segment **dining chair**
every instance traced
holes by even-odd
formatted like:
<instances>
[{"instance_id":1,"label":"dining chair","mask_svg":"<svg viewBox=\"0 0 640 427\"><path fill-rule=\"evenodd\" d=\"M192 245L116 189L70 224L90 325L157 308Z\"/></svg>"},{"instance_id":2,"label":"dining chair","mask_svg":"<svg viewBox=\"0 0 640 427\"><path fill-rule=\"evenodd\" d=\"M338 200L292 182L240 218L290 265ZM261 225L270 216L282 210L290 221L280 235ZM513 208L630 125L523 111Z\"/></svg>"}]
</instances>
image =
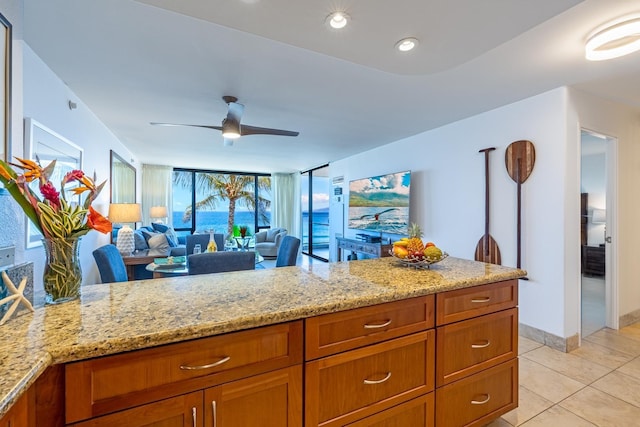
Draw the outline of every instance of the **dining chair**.
<instances>
[{"instance_id":1,"label":"dining chair","mask_svg":"<svg viewBox=\"0 0 640 427\"><path fill-rule=\"evenodd\" d=\"M240 252L240 251L220 251L208 253L194 254L188 256L188 267L189 275L193 275L244 270L251 270L255 269L256 257L256 253L253 251Z\"/></svg>"},{"instance_id":2,"label":"dining chair","mask_svg":"<svg viewBox=\"0 0 640 427\"><path fill-rule=\"evenodd\" d=\"M291 266L295 266L297 260L298 252L300 245L300 239L292 236L286 235L283 239L279 248L275 266L278 267Z\"/></svg>"},{"instance_id":3,"label":"dining chair","mask_svg":"<svg viewBox=\"0 0 640 427\"><path fill-rule=\"evenodd\" d=\"M93 256L98 267L102 283L126 282L128 279L126 268L122 256L114 244L108 244L93 251Z\"/></svg>"},{"instance_id":4,"label":"dining chair","mask_svg":"<svg viewBox=\"0 0 640 427\"><path fill-rule=\"evenodd\" d=\"M193 254L194 246L199 243L202 252L205 252L210 239L210 235L208 234L197 234L187 235L185 240L186 254L187 256Z\"/></svg>"}]
</instances>

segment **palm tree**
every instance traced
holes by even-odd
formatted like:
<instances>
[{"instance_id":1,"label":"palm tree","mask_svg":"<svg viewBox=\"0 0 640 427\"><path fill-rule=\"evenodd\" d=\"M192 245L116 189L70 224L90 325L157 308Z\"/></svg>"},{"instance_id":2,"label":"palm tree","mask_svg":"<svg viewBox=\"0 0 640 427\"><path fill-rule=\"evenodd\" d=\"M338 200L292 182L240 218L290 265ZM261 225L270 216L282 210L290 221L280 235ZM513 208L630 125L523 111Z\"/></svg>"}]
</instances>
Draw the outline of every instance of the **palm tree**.
<instances>
[{"instance_id":1,"label":"palm tree","mask_svg":"<svg viewBox=\"0 0 640 427\"><path fill-rule=\"evenodd\" d=\"M207 194L202 200L196 201L195 209L214 209L218 201L228 201L229 205L228 224L227 232L231 234L235 220L236 205L240 203L251 210L256 210L256 199L257 199L258 214L263 221L267 220L266 211L270 205L270 200L260 197L260 191L257 198L254 191L255 176L249 175L237 175L201 172L196 174L196 194ZM174 183L181 185L186 188L190 188L192 183L191 173L174 172ZM270 191L271 186L271 178L267 176L258 176L258 190ZM192 206L190 205L185 210L183 217L184 222L190 221L192 213Z\"/></svg>"}]
</instances>

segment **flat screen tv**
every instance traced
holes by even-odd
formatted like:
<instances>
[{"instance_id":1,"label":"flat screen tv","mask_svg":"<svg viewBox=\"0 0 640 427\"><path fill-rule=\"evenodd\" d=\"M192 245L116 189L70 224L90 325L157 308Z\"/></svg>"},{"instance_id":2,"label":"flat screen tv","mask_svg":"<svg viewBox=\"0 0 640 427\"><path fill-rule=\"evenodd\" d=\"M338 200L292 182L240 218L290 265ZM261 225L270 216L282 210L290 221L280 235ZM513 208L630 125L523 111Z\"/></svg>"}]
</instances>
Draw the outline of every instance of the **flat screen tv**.
<instances>
[{"instance_id":1,"label":"flat screen tv","mask_svg":"<svg viewBox=\"0 0 640 427\"><path fill-rule=\"evenodd\" d=\"M411 171L406 171L350 181L349 186L348 228L352 229L365 230L382 233L401 234L407 234L409 222L410 183Z\"/></svg>"}]
</instances>

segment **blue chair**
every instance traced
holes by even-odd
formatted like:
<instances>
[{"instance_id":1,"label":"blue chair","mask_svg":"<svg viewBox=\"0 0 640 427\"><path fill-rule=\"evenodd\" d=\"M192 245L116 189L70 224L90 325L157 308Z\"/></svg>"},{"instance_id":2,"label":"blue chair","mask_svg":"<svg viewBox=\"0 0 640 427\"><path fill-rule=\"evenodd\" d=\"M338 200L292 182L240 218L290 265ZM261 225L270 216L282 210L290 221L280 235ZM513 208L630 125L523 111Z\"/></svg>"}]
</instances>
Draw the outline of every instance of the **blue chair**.
<instances>
[{"instance_id":1,"label":"blue chair","mask_svg":"<svg viewBox=\"0 0 640 427\"><path fill-rule=\"evenodd\" d=\"M256 254L252 251L243 252L233 251L219 251L209 253L193 254L188 256L188 263L189 275L193 275L244 270L255 270Z\"/></svg>"},{"instance_id":2,"label":"blue chair","mask_svg":"<svg viewBox=\"0 0 640 427\"><path fill-rule=\"evenodd\" d=\"M288 235L283 238L279 248L276 263L276 267L295 266L301 241L298 238Z\"/></svg>"},{"instance_id":3,"label":"blue chair","mask_svg":"<svg viewBox=\"0 0 640 427\"><path fill-rule=\"evenodd\" d=\"M186 236L185 242L186 251L186 255L190 255L193 254L193 249L196 244L200 244L202 252L205 252L210 239L210 234L195 234ZM214 233L214 238L219 252L224 250L224 235L220 233Z\"/></svg>"},{"instance_id":4,"label":"blue chair","mask_svg":"<svg viewBox=\"0 0 640 427\"><path fill-rule=\"evenodd\" d=\"M93 251L93 255L99 270L102 283L126 282L128 279L126 268L121 255L115 245L111 244L108 244Z\"/></svg>"}]
</instances>

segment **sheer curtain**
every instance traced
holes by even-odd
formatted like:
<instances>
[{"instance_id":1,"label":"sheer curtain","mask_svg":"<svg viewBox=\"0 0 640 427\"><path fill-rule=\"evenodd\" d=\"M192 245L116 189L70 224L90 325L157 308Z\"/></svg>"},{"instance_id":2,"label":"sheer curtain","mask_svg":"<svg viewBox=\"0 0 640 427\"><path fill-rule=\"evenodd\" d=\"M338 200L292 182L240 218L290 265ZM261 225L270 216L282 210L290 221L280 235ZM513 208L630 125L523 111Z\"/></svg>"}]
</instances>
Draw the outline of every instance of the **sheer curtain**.
<instances>
[{"instance_id":1,"label":"sheer curtain","mask_svg":"<svg viewBox=\"0 0 640 427\"><path fill-rule=\"evenodd\" d=\"M163 206L167 207L168 215L167 222L172 225L172 184L173 168L169 166L152 165L142 164L142 195L141 199L142 205L143 225L151 224L150 211L151 207L158 206Z\"/></svg>"},{"instance_id":2,"label":"sheer curtain","mask_svg":"<svg viewBox=\"0 0 640 427\"><path fill-rule=\"evenodd\" d=\"M272 174L272 185L273 193L271 227L282 227L288 229L288 234L297 237L301 237L301 213L300 190L300 173L286 174L280 173Z\"/></svg>"}]
</instances>

